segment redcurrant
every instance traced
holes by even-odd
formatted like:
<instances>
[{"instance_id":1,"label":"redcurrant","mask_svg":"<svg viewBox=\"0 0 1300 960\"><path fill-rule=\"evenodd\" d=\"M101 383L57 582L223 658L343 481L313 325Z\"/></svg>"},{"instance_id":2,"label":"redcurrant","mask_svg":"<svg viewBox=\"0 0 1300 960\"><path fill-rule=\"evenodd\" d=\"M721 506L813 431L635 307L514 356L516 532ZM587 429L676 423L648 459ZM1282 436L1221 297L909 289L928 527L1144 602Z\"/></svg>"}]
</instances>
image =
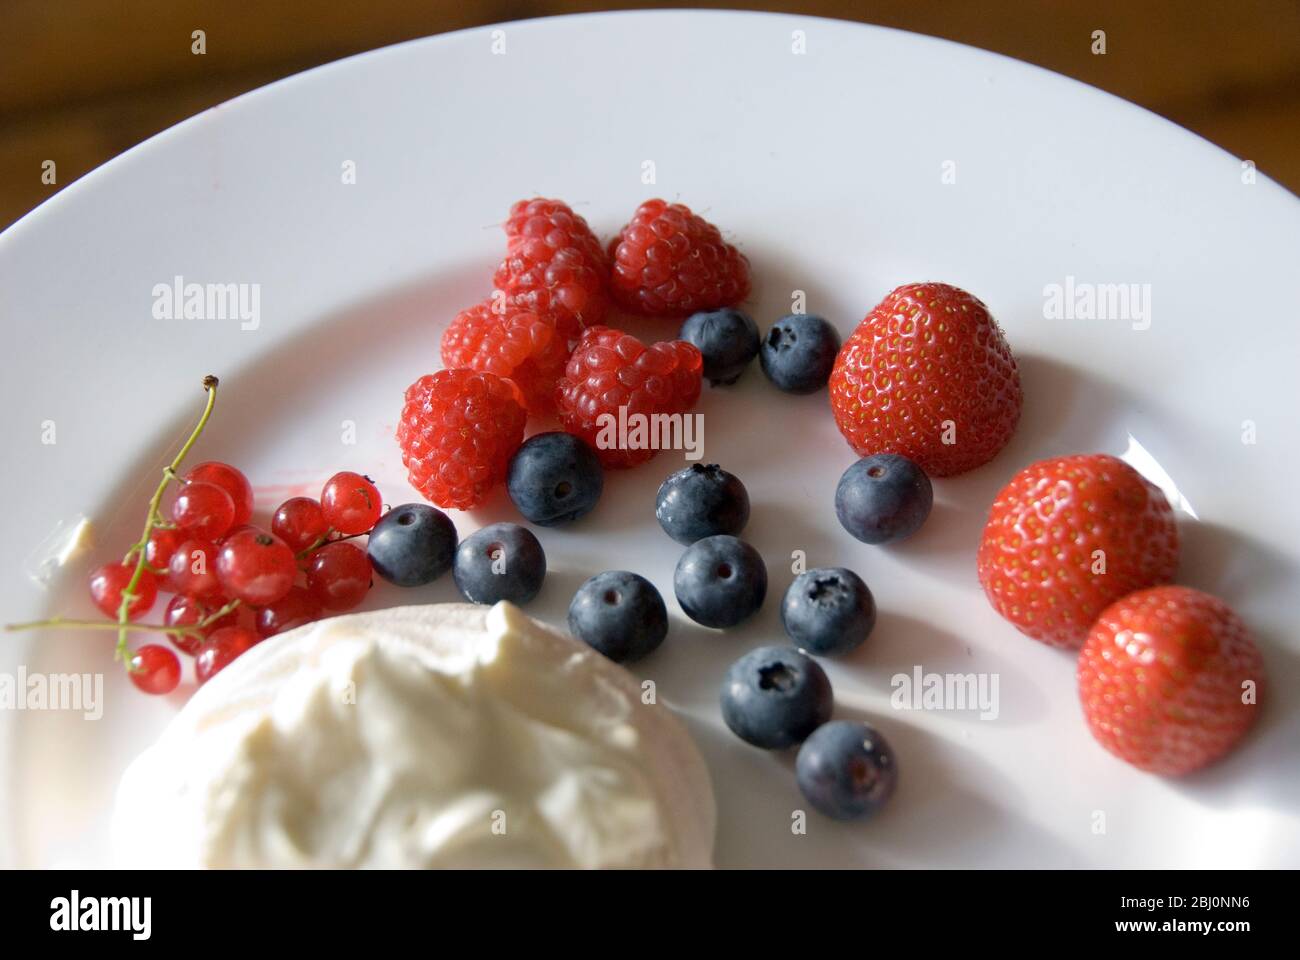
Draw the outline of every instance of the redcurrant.
<instances>
[{"instance_id":1,"label":"redcurrant","mask_svg":"<svg viewBox=\"0 0 1300 960\"><path fill-rule=\"evenodd\" d=\"M179 546L187 539L189 535L177 529L169 528L155 528L148 539L145 549L145 557L147 565L154 571L162 571L164 575L168 569L171 558Z\"/></svg>"},{"instance_id":2,"label":"redcurrant","mask_svg":"<svg viewBox=\"0 0 1300 960\"><path fill-rule=\"evenodd\" d=\"M135 650L128 662L128 674L133 684L139 689L148 694L161 695L172 692L179 685L181 673L180 661L173 651L159 644L146 644Z\"/></svg>"},{"instance_id":3,"label":"redcurrant","mask_svg":"<svg viewBox=\"0 0 1300 960\"><path fill-rule=\"evenodd\" d=\"M353 608L364 599L372 583L372 568L369 558L363 550L348 542L335 542L326 545L312 554L308 561L307 572L308 589L326 610L341 611Z\"/></svg>"},{"instance_id":4,"label":"redcurrant","mask_svg":"<svg viewBox=\"0 0 1300 960\"><path fill-rule=\"evenodd\" d=\"M232 527L247 524L251 518L254 504L254 497L252 487L244 474L236 468L226 463L215 461L208 461L195 466L183 477L187 481L200 481L212 483L223 488L231 498L235 509Z\"/></svg>"},{"instance_id":5,"label":"redcurrant","mask_svg":"<svg viewBox=\"0 0 1300 960\"><path fill-rule=\"evenodd\" d=\"M216 574L226 594L255 606L265 606L283 598L292 587L297 571L295 554L283 541L273 535L252 527L244 527L230 534L222 543L216 556Z\"/></svg>"},{"instance_id":6,"label":"redcurrant","mask_svg":"<svg viewBox=\"0 0 1300 960\"><path fill-rule=\"evenodd\" d=\"M295 584L283 598L262 608L257 612L256 625L257 633L264 638L275 635L320 619L323 614L323 609L319 600L308 590Z\"/></svg>"},{"instance_id":7,"label":"redcurrant","mask_svg":"<svg viewBox=\"0 0 1300 960\"><path fill-rule=\"evenodd\" d=\"M102 566L93 571L89 583L91 598L98 608L114 620L118 619L125 590L130 583L136 568L136 563L116 563ZM129 604L127 618L133 621L151 609L157 597L158 583L156 576L146 569L142 572L133 592L134 599Z\"/></svg>"},{"instance_id":8,"label":"redcurrant","mask_svg":"<svg viewBox=\"0 0 1300 960\"><path fill-rule=\"evenodd\" d=\"M253 631L243 627L231 626L215 630L205 642L197 654L195 661L196 676L200 684L205 683L240 655L259 642L259 638Z\"/></svg>"},{"instance_id":9,"label":"redcurrant","mask_svg":"<svg viewBox=\"0 0 1300 960\"><path fill-rule=\"evenodd\" d=\"M326 520L333 529L345 535L361 534L370 530L382 514L382 500L378 490L368 478L357 473L344 471L336 474L325 484L321 497L321 505Z\"/></svg>"},{"instance_id":10,"label":"redcurrant","mask_svg":"<svg viewBox=\"0 0 1300 960\"><path fill-rule=\"evenodd\" d=\"M193 481L186 484L179 493L172 507L172 518L178 527L195 537L210 540L217 540L230 530L235 518L235 508L232 498L224 489L214 483L202 481Z\"/></svg>"},{"instance_id":11,"label":"redcurrant","mask_svg":"<svg viewBox=\"0 0 1300 960\"><path fill-rule=\"evenodd\" d=\"M177 593L169 602L164 613L164 624L169 627L194 627L215 610L197 598ZM232 610L203 629L198 637L194 634L176 635L168 635L172 643L183 652L192 656L197 653L205 638L217 629L238 624L238 610Z\"/></svg>"},{"instance_id":12,"label":"redcurrant","mask_svg":"<svg viewBox=\"0 0 1300 960\"><path fill-rule=\"evenodd\" d=\"M296 553L311 547L325 537L329 530L329 524L326 520L320 502L308 497L294 497L281 504L277 509L272 520L272 533L280 538Z\"/></svg>"},{"instance_id":13,"label":"redcurrant","mask_svg":"<svg viewBox=\"0 0 1300 960\"><path fill-rule=\"evenodd\" d=\"M219 599L222 593L222 587L216 572L218 549L211 541L198 539L190 539L183 542L173 554L169 563L169 583L175 592L192 596L211 602Z\"/></svg>"}]
</instances>

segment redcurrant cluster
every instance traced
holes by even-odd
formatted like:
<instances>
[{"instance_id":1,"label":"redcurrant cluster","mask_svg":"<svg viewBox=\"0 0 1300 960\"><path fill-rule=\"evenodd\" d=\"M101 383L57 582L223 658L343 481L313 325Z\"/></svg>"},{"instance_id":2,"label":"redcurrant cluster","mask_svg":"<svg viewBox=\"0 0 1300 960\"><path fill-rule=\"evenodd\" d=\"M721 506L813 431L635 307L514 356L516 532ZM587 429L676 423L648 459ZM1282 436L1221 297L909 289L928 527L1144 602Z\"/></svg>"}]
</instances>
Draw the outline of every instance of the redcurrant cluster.
<instances>
[{"instance_id":1,"label":"redcurrant cluster","mask_svg":"<svg viewBox=\"0 0 1300 960\"><path fill-rule=\"evenodd\" d=\"M366 552L346 540L369 532L382 513L382 499L370 479L354 472L339 472L326 483L319 500L297 496L282 503L274 513L269 531L251 524L254 492L245 475L232 465L216 461L199 464L179 479L180 489L170 508L170 521L158 520L143 547L145 564L138 574L134 547L123 562L103 565L91 573L91 599L108 616L117 617L124 604L132 627L154 606L161 591L171 591L161 624L176 649L195 658L195 675L201 684L262 639L360 604L372 583L372 570ZM137 648L128 659L130 678L139 689L152 694L171 693L180 683L181 665L175 651L156 643Z\"/></svg>"},{"instance_id":2,"label":"redcurrant cluster","mask_svg":"<svg viewBox=\"0 0 1300 960\"><path fill-rule=\"evenodd\" d=\"M340 471L325 484L319 500L297 496L278 506L268 529L251 524L255 498L247 477L233 465L216 461L202 463L181 476L181 465L213 415L218 379L208 375L202 383L208 399L198 423L168 466L149 502L143 533L121 562L105 564L92 571L89 584L91 599L110 620L77 620L61 617L5 626L6 631L48 628L106 630L117 633L116 658L125 662L133 684L146 693L167 694L179 686L182 670L176 650L194 657L196 678L202 684L262 639L361 603L372 583L372 567L368 554L347 540L369 533L384 511L379 491L367 476ZM175 649L153 643L130 649L129 637L144 630L166 633ZM162 593L170 593L161 624L142 622ZM180 489L164 511L164 495L174 482Z\"/></svg>"}]
</instances>

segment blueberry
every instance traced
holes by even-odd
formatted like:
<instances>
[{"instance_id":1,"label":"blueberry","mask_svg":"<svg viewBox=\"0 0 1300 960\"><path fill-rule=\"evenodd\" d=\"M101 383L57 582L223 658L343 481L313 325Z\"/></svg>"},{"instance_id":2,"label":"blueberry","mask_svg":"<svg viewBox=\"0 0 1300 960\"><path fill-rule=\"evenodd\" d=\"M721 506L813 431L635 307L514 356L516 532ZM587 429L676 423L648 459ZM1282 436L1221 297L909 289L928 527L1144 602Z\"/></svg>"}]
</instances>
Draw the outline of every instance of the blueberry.
<instances>
[{"instance_id":1,"label":"blueberry","mask_svg":"<svg viewBox=\"0 0 1300 960\"><path fill-rule=\"evenodd\" d=\"M427 504L411 503L393 508L378 521L369 534L367 552L375 572L385 579L399 586L410 587L428 584L451 569L458 537L454 524L443 512Z\"/></svg>"},{"instance_id":2,"label":"blueberry","mask_svg":"<svg viewBox=\"0 0 1300 960\"><path fill-rule=\"evenodd\" d=\"M568 626L572 634L612 660L622 663L640 659L655 650L664 640L668 631L667 611L659 591L645 578L627 571L610 571L595 576L586 581L575 594L568 610Z\"/></svg>"},{"instance_id":3,"label":"blueberry","mask_svg":"<svg viewBox=\"0 0 1300 960\"><path fill-rule=\"evenodd\" d=\"M764 602L767 586L767 572L761 556L753 547L733 536L715 535L700 540L688 548L678 562L674 575L674 590L679 603L686 614L694 621L708 627L723 628L736 625L755 613Z\"/></svg>"},{"instance_id":4,"label":"blueberry","mask_svg":"<svg viewBox=\"0 0 1300 960\"><path fill-rule=\"evenodd\" d=\"M769 330L763 340L759 356L762 369L771 382L781 390L797 394L805 394L817 391L826 385L841 345L839 334L824 318L814 315L789 315L777 321Z\"/></svg>"},{"instance_id":5,"label":"blueberry","mask_svg":"<svg viewBox=\"0 0 1300 960\"><path fill-rule=\"evenodd\" d=\"M759 351L759 334L756 324L746 313L733 308L724 308L719 310L699 312L690 316L681 327L679 338L696 346L703 356L703 375L714 385L734 384Z\"/></svg>"},{"instance_id":6,"label":"blueberry","mask_svg":"<svg viewBox=\"0 0 1300 960\"><path fill-rule=\"evenodd\" d=\"M810 804L822 813L837 820L852 820L865 818L877 812L888 800L894 791L898 775L897 764L890 746L881 734L865 722L837 721L823 725L810 735L799 750L796 760L796 780L801 791Z\"/></svg>"},{"instance_id":7,"label":"blueberry","mask_svg":"<svg viewBox=\"0 0 1300 960\"><path fill-rule=\"evenodd\" d=\"M656 516L663 530L678 543L689 545L701 539L718 534L738 535L749 519L750 505L747 490L739 479L715 464L705 465L696 464L671 474L659 488L656 501Z\"/></svg>"},{"instance_id":8,"label":"blueberry","mask_svg":"<svg viewBox=\"0 0 1300 960\"><path fill-rule=\"evenodd\" d=\"M533 599L540 590L546 573L546 559L540 543L531 531L515 523L503 522L484 527L463 541L457 550L453 567L454 580L463 597L473 603L492 604L503 600L522 605Z\"/></svg>"},{"instance_id":9,"label":"blueberry","mask_svg":"<svg viewBox=\"0 0 1300 960\"><path fill-rule=\"evenodd\" d=\"M786 592L781 609L781 619L787 634L801 649L820 655L834 655L846 653L861 645L873 629L876 618L876 607L870 590L857 574L845 568L822 568L807 571L796 578Z\"/></svg>"},{"instance_id":10,"label":"blueberry","mask_svg":"<svg viewBox=\"0 0 1300 960\"><path fill-rule=\"evenodd\" d=\"M573 521L591 511L599 500L603 487L603 471L594 451L580 438L566 432L548 432L535 435L522 444L509 462L507 488L511 500L526 519L541 526L549 526Z\"/></svg>"},{"instance_id":11,"label":"blueberry","mask_svg":"<svg viewBox=\"0 0 1300 960\"><path fill-rule=\"evenodd\" d=\"M877 454L860 459L847 469L839 481L835 496L835 507L838 518L845 529L861 542L879 544L902 539L914 533L928 517L933 501L932 484L923 470L909 459L895 454Z\"/></svg>"},{"instance_id":12,"label":"blueberry","mask_svg":"<svg viewBox=\"0 0 1300 960\"><path fill-rule=\"evenodd\" d=\"M793 648L767 646L753 650L736 661L729 669L721 689L721 710L724 721L735 734L750 744L767 749L783 749L801 742L829 719L832 710L833 698L830 682L823 670L813 659Z\"/></svg>"}]
</instances>

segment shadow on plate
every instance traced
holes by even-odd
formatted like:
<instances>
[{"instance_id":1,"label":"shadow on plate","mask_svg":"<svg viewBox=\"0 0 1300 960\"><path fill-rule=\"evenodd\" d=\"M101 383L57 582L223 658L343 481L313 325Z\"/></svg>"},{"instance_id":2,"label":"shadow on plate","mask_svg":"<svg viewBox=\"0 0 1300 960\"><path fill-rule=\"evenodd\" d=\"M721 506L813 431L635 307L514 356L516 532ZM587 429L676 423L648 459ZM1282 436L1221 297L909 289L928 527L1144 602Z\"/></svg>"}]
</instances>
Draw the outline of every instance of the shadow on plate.
<instances>
[{"instance_id":1,"label":"shadow on plate","mask_svg":"<svg viewBox=\"0 0 1300 960\"><path fill-rule=\"evenodd\" d=\"M793 768L795 750L772 753L740 744L724 727L692 723L692 729L713 770L719 810L716 862L719 867L800 868L878 868L941 865L951 867L996 867L1025 866L1025 849L1033 849L1034 864L1051 868L1078 864L1071 850L1026 818L1023 796L1010 781L979 764L974 752L891 716L878 716L837 706L834 719L867 721L887 738L899 760L899 784L895 795L882 812L868 822L835 822L812 809L797 788ZM796 811L805 811L806 835L793 833Z\"/></svg>"}]
</instances>

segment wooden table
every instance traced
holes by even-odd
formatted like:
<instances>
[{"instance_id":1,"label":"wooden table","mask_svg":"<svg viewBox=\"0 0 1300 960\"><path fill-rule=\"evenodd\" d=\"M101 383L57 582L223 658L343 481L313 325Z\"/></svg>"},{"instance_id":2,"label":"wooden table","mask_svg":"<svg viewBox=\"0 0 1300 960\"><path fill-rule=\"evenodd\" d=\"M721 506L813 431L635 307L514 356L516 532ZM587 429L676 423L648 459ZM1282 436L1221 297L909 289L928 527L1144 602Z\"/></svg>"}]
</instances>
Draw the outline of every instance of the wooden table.
<instances>
[{"instance_id":1,"label":"wooden table","mask_svg":"<svg viewBox=\"0 0 1300 960\"><path fill-rule=\"evenodd\" d=\"M57 190L132 145L196 112L278 78L352 53L424 35L505 20L588 10L655 5L529 0L372 0L362 4L333 0L134 0L1 0L0 5L0 228L7 225ZM1139 103L1216 142L1294 190L1300 192L1300 3L1290 0L1098 0L1088 3L1053 0L911 0L759 2L744 7L856 19L953 39L1045 66ZM195 30L205 31L206 53L192 52ZM1105 30L1106 53L1093 53L1096 30ZM743 6L729 3L688 3L667 6Z\"/></svg>"}]
</instances>

